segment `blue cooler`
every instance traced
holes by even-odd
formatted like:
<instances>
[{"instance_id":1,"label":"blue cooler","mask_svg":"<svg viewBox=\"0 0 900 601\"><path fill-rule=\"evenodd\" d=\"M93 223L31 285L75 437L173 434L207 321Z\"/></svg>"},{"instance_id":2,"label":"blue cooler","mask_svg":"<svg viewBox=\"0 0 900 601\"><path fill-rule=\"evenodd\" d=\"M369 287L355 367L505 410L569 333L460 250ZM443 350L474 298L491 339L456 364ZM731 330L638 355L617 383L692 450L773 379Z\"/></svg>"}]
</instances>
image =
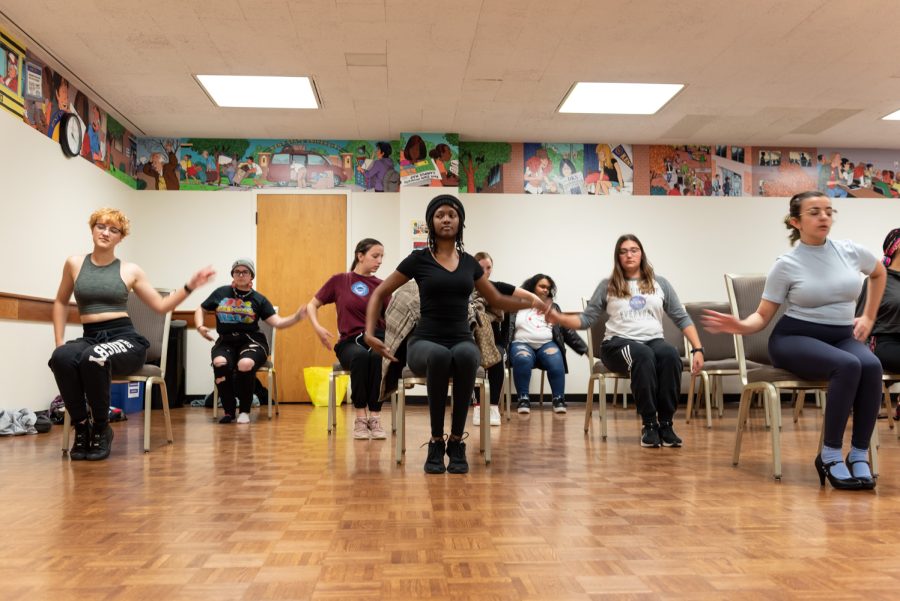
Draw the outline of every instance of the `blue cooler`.
<instances>
[{"instance_id":1,"label":"blue cooler","mask_svg":"<svg viewBox=\"0 0 900 601\"><path fill-rule=\"evenodd\" d=\"M122 382L112 384L110 402L111 406L121 409L126 415L129 414L142 411L144 408L144 398L145 382Z\"/></svg>"}]
</instances>

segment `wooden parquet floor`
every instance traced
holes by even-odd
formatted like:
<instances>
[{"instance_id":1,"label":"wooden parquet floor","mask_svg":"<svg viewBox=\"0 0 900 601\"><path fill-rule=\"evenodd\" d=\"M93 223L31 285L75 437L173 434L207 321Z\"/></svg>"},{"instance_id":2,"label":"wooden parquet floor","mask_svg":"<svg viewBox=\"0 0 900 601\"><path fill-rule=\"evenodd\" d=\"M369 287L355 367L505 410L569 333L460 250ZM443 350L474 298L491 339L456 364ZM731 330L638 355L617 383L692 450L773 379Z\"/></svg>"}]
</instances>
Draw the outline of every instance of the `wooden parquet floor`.
<instances>
[{"instance_id":1,"label":"wooden parquet floor","mask_svg":"<svg viewBox=\"0 0 900 601\"><path fill-rule=\"evenodd\" d=\"M141 453L141 414L116 427L113 455L106 463L74 462L60 458L61 428L44 435L0 440L0 600L148 601L309 599L578 600L623 599L778 599L867 600L900 598L900 442L881 419L881 479L876 492L844 492L819 487L813 464L821 416L811 407L796 425L784 407L784 480L771 479L770 440L756 409L739 468L731 467L735 406L708 431L702 418L675 424L686 445L683 449L640 449L637 423L633 410L610 409L610 440L583 435L583 406L574 404L566 417L541 410L494 428L493 464L486 468L477 452L477 430L469 440L470 474L429 476L423 473L428 416L424 405L409 408L407 463L395 466L391 440L355 442L349 435L353 412L342 406L337 435L327 437L325 408L283 405L280 419L255 421L249 426L212 424L211 410L185 408L172 412L176 443L165 447L161 416L155 414L153 452Z\"/></svg>"}]
</instances>

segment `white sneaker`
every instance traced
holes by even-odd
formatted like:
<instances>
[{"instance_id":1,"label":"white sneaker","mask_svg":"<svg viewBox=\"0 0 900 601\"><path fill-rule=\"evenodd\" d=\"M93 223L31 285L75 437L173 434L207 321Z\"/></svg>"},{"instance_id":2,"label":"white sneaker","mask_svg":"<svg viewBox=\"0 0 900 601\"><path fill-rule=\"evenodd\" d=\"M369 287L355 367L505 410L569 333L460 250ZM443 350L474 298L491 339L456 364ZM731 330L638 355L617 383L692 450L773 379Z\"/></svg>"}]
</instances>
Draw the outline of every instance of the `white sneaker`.
<instances>
[{"instance_id":1,"label":"white sneaker","mask_svg":"<svg viewBox=\"0 0 900 601\"><path fill-rule=\"evenodd\" d=\"M490 426L501 426L501 416L500 412L499 407L495 405L491 405L490 410Z\"/></svg>"},{"instance_id":2,"label":"white sneaker","mask_svg":"<svg viewBox=\"0 0 900 601\"><path fill-rule=\"evenodd\" d=\"M473 426L480 426L481 422L481 412L480 405L473 405Z\"/></svg>"},{"instance_id":3,"label":"white sneaker","mask_svg":"<svg viewBox=\"0 0 900 601\"><path fill-rule=\"evenodd\" d=\"M238 416L236 422L236 423L241 424L249 424L250 422L249 414L241 412Z\"/></svg>"}]
</instances>

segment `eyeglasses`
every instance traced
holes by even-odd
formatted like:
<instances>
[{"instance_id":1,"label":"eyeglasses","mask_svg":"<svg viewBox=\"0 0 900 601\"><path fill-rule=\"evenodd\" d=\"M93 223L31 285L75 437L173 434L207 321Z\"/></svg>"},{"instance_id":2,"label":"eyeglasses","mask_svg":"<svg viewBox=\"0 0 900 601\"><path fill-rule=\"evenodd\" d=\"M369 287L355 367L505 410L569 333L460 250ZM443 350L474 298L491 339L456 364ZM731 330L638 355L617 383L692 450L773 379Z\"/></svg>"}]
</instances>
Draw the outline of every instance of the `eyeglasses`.
<instances>
[{"instance_id":1,"label":"eyeglasses","mask_svg":"<svg viewBox=\"0 0 900 601\"><path fill-rule=\"evenodd\" d=\"M245 270L236 270L232 272L232 275L238 277L246 276L250 276L252 272Z\"/></svg>"},{"instance_id":2,"label":"eyeglasses","mask_svg":"<svg viewBox=\"0 0 900 601\"><path fill-rule=\"evenodd\" d=\"M618 255L622 256L629 255L637 255L641 253L640 248L620 248L618 251Z\"/></svg>"},{"instance_id":3,"label":"eyeglasses","mask_svg":"<svg viewBox=\"0 0 900 601\"><path fill-rule=\"evenodd\" d=\"M812 207L804 212L811 217L816 217L823 213L823 211L826 216L831 217L838 213L837 209L830 207L823 208L817 207Z\"/></svg>"},{"instance_id":4,"label":"eyeglasses","mask_svg":"<svg viewBox=\"0 0 900 601\"><path fill-rule=\"evenodd\" d=\"M96 223L94 227L101 232L108 231L112 234L116 234L117 235L123 233L119 228L102 223Z\"/></svg>"}]
</instances>

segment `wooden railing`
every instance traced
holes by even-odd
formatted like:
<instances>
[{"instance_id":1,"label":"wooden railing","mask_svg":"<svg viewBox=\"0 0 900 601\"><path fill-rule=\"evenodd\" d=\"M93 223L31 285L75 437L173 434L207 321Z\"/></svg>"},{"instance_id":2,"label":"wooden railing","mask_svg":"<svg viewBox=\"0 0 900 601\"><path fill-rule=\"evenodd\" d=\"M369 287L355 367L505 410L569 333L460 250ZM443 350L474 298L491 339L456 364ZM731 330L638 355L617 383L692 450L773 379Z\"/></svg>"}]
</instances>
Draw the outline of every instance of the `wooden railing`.
<instances>
[{"instance_id":1,"label":"wooden railing","mask_svg":"<svg viewBox=\"0 0 900 601\"><path fill-rule=\"evenodd\" d=\"M0 319L4 320L41 322L52 323L53 299L43 298L5 292L0 292ZM173 320L186 320L188 328L194 328L193 310L175 310L173 314ZM67 319L67 323L76 324L80 323L77 307L74 303L70 303ZM208 313L205 316L205 324L210 327L215 327L215 316Z\"/></svg>"}]
</instances>

